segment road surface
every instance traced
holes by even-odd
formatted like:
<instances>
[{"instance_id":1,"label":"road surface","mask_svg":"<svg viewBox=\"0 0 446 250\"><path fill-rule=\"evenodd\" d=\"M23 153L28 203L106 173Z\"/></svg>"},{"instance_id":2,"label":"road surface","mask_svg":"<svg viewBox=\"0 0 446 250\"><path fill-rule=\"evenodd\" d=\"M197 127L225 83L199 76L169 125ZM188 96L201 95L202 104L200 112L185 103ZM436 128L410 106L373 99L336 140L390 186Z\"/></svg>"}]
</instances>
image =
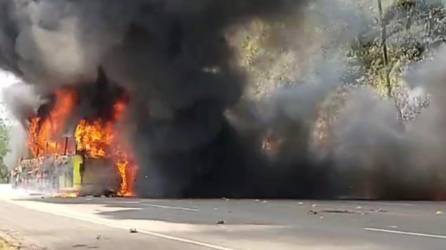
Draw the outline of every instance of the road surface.
<instances>
[{"instance_id":1,"label":"road surface","mask_svg":"<svg viewBox=\"0 0 446 250\"><path fill-rule=\"evenodd\" d=\"M236 249L362 249L366 250L385 249L446 249L446 202L379 202L357 201L305 201L287 200L279 201L218 199L214 200L166 200L103 198L50 198L13 192L4 186L0 188L0 236L14 239L28 249L209 249L231 250Z\"/></svg>"}]
</instances>

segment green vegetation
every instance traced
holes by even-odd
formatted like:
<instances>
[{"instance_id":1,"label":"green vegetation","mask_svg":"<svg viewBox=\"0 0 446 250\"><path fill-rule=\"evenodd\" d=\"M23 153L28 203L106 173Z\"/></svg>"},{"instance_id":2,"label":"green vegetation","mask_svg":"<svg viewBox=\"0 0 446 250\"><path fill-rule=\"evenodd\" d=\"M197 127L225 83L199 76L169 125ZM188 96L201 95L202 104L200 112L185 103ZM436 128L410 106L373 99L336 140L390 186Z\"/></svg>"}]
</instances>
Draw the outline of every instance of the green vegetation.
<instances>
[{"instance_id":1,"label":"green vegetation","mask_svg":"<svg viewBox=\"0 0 446 250\"><path fill-rule=\"evenodd\" d=\"M8 182L9 178L9 172L7 167L4 162L5 157L9 151L8 146L9 139L8 128L4 121L0 119L0 183L4 183Z\"/></svg>"},{"instance_id":2,"label":"green vegetation","mask_svg":"<svg viewBox=\"0 0 446 250\"><path fill-rule=\"evenodd\" d=\"M12 247L12 246L2 239L0 237L0 250L12 250L17 248Z\"/></svg>"},{"instance_id":3,"label":"green vegetation","mask_svg":"<svg viewBox=\"0 0 446 250\"><path fill-rule=\"evenodd\" d=\"M389 92L384 74L389 74L392 86L401 84L400 76L407 66L412 63L420 61L427 58L432 50L437 48L445 42L445 34L446 10L440 1L402 0L398 0L383 13L382 23L386 30L383 37L380 24L372 27L361 35L351 49L351 56L356 58L360 61L368 83L382 92ZM385 52L383 52L383 46L387 47ZM384 53L388 54L386 59Z\"/></svg>"},{"instance_id":4,"label":"green vegetation","mask_svg":"<svg viewBox=\"0 0 446 250\"><path fill-rule=\"evenodd\" d=\"M446 43L446 14L445 1L437 0L339 0L335 2L327 1L311 7L311 11L306 12L305 20L299 19L299 14L295 19L291 18L277 22L264 22L256 20L243 28L234 39L234 43L240 55L239 64L247 70L250 83L247 87L247 99L260 99L273 93L274 89L307 81L305 74L318 70L323 62L338 55L347 66L342 80L343 85L340 92L345 93L345 86L369 86L384 98L393 98L402 120L412 120L416 111L407 109L407 86L404 76L410 66L418 62L429 60L438 48ZM327 17L319 14L327 3L333 4L333 12L340 12ZM421 100L420 106L428 105L427 100ZM339 11L334 10L337 2L338 6Z\"/></svg>"},{"instance_id":5,"label":"green vegetation","mask_svg":"<svg viewBox=\"0 0 446 250\"><path fill-rule=\"evenodd\" d=\"M407 74L417 63L430 61L446 41L446 0L322 0L311 2L306 10L284 20L267 21L255 20L241 28L231 40L238 53L238 63L247 72L248 82L244 98L253 102L267 100L269 95L274 95L274 90L289 86L322 82L327 86L336 81L337 90L328 95L319 108L314 127L314 143L323 145L331 139L332 128L344 106L351 96L352 90L359 88L371 89L384 101L390 100L395 106L402 130L418 117L421 111L430 105L430 95L424 92L418 96L414 96L411 88L406 81ZM331 68L340 67L341 76L331 73Z\"/></svg>"}]
</instances>

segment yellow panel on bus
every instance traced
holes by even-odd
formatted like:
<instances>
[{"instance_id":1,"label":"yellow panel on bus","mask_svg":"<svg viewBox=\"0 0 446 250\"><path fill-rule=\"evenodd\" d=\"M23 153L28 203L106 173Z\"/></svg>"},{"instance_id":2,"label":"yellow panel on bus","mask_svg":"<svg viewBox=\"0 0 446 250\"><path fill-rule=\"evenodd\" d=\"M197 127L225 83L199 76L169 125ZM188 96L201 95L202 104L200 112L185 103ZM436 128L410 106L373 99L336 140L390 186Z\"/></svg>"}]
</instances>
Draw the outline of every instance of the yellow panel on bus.
<instances>
[{"instance_id":1,"label":"yellow panel on bus","mask_svg":"<svg viewBox=\"0 0 446 250\"><path fill-rule=\"evenodd\" d=\"M80 189L82 185L82 181L83 163L83 157L79 155L75 155L72 160L73 162L73 187L77 189Z\"/></svg>"}]
</instances>

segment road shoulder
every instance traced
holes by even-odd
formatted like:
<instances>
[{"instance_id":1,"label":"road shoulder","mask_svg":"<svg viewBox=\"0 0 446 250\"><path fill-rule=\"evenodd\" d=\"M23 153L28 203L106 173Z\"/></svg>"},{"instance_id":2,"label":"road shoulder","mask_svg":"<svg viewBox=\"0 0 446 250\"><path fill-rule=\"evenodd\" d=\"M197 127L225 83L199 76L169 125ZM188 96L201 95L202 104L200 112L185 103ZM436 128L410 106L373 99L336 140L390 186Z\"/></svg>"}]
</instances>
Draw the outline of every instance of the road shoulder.
<instances>
[{"instance_id":1,"label":"road shoulder","mask_svg":"<svg viewBox=\"0 0 446 250\"><path fill-rule=\"evenodd\" d=\"M3 229L0 228L0 250L42 250L43 248L27 243L23 240L20 240L18 236L17 238L17 233L14 233L11 231Z\"/></svg>"}]
</instances>

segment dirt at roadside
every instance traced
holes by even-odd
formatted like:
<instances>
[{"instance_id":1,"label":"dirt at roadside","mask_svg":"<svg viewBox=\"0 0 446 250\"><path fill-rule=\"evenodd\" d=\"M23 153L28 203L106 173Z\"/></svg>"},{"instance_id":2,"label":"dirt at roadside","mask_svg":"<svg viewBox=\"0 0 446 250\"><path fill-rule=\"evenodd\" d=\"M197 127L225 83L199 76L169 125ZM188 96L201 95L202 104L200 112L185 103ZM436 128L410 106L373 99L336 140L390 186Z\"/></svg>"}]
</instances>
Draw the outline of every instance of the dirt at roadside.
<instances>
[{"instance_id":1,"label":"dirt at roadside","mask_svg":"<svg viewBox=\"0 0 446 250\"><path fill-rule=\"evenodd\" d=\"M0 238L0 250L15 250L19 248L13 246L6 241L4 239Z\"/></svg>"},{"instance_id":2,"label":"dirt at roadside","mask_svg":"<svg viewBox=\"0 0 446 250\"><path fill-rule=\"evenodd\" d=\"M24 243L24 241L19 239L15 237L13 233L0 230L0 250L41 250L45 249L32 244Z\"/></svg>"}]
</instances>

